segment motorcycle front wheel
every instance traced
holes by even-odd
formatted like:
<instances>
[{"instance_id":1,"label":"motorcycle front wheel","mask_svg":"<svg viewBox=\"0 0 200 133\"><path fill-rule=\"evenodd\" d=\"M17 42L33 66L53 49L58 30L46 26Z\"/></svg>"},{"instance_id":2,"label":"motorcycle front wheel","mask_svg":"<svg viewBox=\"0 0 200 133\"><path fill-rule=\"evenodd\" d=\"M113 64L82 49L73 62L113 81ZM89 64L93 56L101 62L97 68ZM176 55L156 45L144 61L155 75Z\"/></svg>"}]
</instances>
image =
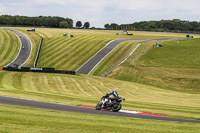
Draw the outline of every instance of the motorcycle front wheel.
<instances>
[{"instance_id":1,"label":"motorcycle front wheel","mask_svg":"<svg viewBox=\"0 0 200 133\"><path fill-rule=\"evenodd\" d=\"M96 106L96 110L101 110L102 104L103 103L98 103Z\"/></svg>"}]
</instances>

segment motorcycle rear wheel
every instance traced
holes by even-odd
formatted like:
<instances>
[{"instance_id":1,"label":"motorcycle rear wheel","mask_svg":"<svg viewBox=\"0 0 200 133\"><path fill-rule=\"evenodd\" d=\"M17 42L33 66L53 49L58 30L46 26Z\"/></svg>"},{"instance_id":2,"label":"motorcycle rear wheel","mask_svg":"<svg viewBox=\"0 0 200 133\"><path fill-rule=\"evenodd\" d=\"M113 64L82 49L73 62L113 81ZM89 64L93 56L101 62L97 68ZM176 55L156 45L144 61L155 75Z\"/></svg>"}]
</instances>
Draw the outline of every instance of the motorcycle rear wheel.
<instances>
[{"instance_id":1,"label":"motorcycle rear wheel","mask_svg":"<svg viewBox=\"0 0 200 133\"><path fill-rule=\"evenodd\" d=\"M121 109L122 105L120 104L116 104L112 106L112 110L113 112L117 112Z\"/></svg>"}]
</instances>

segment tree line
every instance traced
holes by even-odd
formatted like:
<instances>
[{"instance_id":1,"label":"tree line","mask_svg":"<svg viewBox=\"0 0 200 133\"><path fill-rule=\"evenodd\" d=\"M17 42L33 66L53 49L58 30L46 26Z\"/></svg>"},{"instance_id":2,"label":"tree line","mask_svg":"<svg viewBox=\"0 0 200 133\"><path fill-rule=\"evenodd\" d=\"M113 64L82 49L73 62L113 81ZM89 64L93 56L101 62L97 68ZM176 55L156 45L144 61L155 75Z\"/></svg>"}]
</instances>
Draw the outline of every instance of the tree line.
<instances>
[{"instance_id":1,"label":"tree line","mask_svg":"<svg viewBox=\"0 0 200 133\"><path fill-rule=\"evenodd\" d=\"M169 20L151 21L145 21L137 22L130 24L123 24L119 25L115 23L107 24L104 25L104 26L106 29L121 30L125 29L128 30L147 31L159 31L161 32L166 31L183 32L200 32L200 22L194 21L185 21L177 19L172 19L174 20Z\"/></svg>"},{"instance_id":2,"label":"tree line","mask_svg":"<svg viewBox=\"0 0 200 133\"><path fill-rule=\"evenodd\" d=\"M41 26L46 27L57 27L68 28L72 28L73 26L73 20L69 18L66 18L54 16L55 17L49 16L40 16L36 17L20 16L16 15L16 16L7 15L4 15L0 16L0 25L17 26L34 26L32 27L38 26L43 27Z\"/></svg>"},{"instance_id":3,"label":"tree line","mask_svg":"<svg viewBox=\"0 0 200 133\"><path fill-rule=\"evenodd\" d=\"M33 17L23 16L15 15L17 16L5 15L1 15L0 18L0 25L15 26L25 26L42 27L50 27L59 28L57 27L64 28L73 28L73 20L69 18L66 18L54 16L55 17L49 16L43 16ZM81 21L77 21L75 26L78 28L83 28L88 29L90 27L90 23L89 22L85 22L83 26Z\"/></svg>"}]
</instances>

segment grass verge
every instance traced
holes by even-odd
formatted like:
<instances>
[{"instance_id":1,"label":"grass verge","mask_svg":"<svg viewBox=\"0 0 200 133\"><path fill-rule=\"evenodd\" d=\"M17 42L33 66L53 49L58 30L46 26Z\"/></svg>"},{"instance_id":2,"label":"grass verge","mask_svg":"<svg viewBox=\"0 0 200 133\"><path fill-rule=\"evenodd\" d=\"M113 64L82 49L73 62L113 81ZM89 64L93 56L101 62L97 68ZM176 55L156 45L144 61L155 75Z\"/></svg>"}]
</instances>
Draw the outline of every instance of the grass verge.
<instances>
[{"instance_id":1,"label":"grass verge","mask_svg":"<svg viewBox=\"0 0 200 133\"><path fill-rule=\"evenodd\" d=\"M160 88L163 88L172 90L188 92L193 93L199 93L200 89L199 85L200 81L200 65L198 60L200 60L200 56L198 51L200 50L200 44L199 46L200 39L188 39L190 40L171 41L160 42L164 44L164 47L159 48L153 47L152 43L143 44L134 52L132 56L130 56L128 60L119 66L107 76L110 78L112 78L140 83L144 84L156 86Z\"/></svg>"},{"instance_id":2,"label":"grass verge","mask_svg":"<svg viewBox=\"0 0 200 133\"><path fill-rule=\"evenodd\" d=\"M49 110L21 107L5 105L0 105L0 132L5 133L3 132L16 133L25 133L27 132L32 133L45 132L52 133L56 132L63 133L69 132L73 133L80 132L86 133L95 132L123 132L130 133L128 132L141 133L145 132L152 133L158 132L161 133L167 133L171 132L176 133L196 133L200 132L200 125L197 123L193 123L171 122L165 121L151 120L131 118L120 117L108 116L103 116L86 114L76 113L62 112Z\"/></svg>"}]
</instances>

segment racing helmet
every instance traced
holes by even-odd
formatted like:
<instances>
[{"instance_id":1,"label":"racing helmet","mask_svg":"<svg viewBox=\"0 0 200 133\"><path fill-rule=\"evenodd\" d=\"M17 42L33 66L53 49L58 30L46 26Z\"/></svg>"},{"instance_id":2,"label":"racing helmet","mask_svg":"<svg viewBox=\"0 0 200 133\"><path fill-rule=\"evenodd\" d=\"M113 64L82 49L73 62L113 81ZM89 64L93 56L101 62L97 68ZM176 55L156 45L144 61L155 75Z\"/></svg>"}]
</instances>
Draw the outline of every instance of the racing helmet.
<instances>
[{"instance_id":1,"label":"racing helmet","mask_svg":"<svg viewBox=\"0 0 200 133\"><path fill-rule=\"evenodd\" d=\"M112 90L114 97L118 97L118 94L116 89L113 89L113 92Z\"/></svg>"}]
</instances>

